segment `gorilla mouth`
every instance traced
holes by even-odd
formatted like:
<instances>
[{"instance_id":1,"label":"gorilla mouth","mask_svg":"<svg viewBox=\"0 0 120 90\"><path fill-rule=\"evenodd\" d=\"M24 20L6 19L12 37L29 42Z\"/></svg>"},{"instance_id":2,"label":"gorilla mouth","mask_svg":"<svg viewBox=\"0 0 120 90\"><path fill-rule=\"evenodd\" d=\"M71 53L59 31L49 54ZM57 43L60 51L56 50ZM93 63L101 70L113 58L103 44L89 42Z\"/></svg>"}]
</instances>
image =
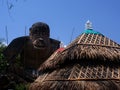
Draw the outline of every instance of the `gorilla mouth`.
<instances>
[{"instance_id":1,"label":"gorilla mouth","mask_svg":"<svg viewBox=\"0 0 120 90\"><path fill-rule=\"evenodd\" d=\"M34 48L39 49L45 49L46 48L46 44L44 42L40 42L39 40L39 42L35 41L33 44Z\"/></svg>"},{"instance_id":2,"label":"gorilla mouth","mask_svg":"<svg viewBox=\"0 0 120 90\"><path fill-rule=\"evenodd\" d=\"M40 45L41 44L36 44L35 43L34 48L38 49L42 49L46 48L46 46L42 44Z\"/></svg>"}]
</instances>

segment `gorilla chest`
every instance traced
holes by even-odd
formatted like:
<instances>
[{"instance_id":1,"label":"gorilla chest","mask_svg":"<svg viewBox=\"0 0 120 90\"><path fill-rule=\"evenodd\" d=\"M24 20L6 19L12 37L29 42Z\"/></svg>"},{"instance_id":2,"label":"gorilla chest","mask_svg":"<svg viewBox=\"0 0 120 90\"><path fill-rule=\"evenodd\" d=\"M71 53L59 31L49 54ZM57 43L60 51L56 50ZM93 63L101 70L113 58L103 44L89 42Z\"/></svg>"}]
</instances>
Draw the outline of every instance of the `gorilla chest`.
<instances>
[{"instance_id":1,"label":"gorilla chest","mask_svg":"<svg viewBox=\"0 0 120 90\"><path fill-rule=\"evenodd\" d=\"M33 48L32 48L28 47L30 48L25 48L23 54L24 52L24 57L26 58L38 60L39 59L43 59L45 56L46 52L45 51Z\"/></svg>"},{"instance_id":2,"label":"gorilla chest","mask_svg":"<svg viewBox=\"0 0 120 90\"><path fill-rule=\"evenodd\" d=\"M24 63L25 66L29 68L33 68L37 69L50 55L50 52L48 51L51 51L46 48L47 49L41 49L33 48L35 47L31 44L28 45L27 44L24 48L22 53L21 54L22 57L21 58Z\"/></svg>"}]
</instances>

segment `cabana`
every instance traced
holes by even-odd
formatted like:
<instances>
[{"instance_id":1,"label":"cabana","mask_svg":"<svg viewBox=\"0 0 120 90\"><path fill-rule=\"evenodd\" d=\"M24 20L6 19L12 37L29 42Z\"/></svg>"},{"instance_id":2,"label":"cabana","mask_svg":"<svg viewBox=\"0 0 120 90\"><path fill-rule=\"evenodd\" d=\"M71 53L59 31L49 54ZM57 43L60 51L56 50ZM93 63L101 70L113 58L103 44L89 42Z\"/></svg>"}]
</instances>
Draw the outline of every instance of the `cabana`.
<instances>
[{"instance_id":1,"label":"cabana","mask_svg":"<svg viewBox=\"0 0 120 90\"><path fill-rule=\"evenodd\" d=\"M42 72L38 78L31 84L29 89L32 90L120 90L120 45L108 38L102 34L96 31L94 31L92 27L92 23L89 21L87 21L85 31L72 42L63 50L60 52L56 54L55 53L46 61L43 64L40 68L41 72Z\"/></svg>"}]
</instances>

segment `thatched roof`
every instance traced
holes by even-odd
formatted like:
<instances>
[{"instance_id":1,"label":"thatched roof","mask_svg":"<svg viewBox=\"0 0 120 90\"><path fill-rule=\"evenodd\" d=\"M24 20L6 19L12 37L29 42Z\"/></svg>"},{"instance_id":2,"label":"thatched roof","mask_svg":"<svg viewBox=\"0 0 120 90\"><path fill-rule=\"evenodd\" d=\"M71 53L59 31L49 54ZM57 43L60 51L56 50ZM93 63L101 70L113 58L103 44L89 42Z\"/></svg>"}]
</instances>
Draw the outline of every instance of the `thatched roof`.
<instances>
[{"instance_id":1,"label":"thatched roof","mask_svg":"<svg viewBox=\"0 0 120 90\"><path fill-rule=\"evenodd\" d=\"M82 64L82 62L86 63L91 62L95 64L100 64L100 63L108 65L109 62L110 64L111 62L113 66L113 63L117 64L120 63L120 45L108 38L101 34L102 33L95 34L93 30L93 33L88 33L86 32L90 30L85 30L87 31L83 33L79 36L69 45L67 47L64 51L56 55L54 54L52 55L56 57L51 57L54 59L49 58L51 61L48 60L40 67L45 69L50 68L55 68L59 66L59 65L64 63L67 62L74 62L78 61L79 63L79 60ZM103 62L108 62L106 63Z\"/></svg>"},{"instance_id":2,"label":"thatched roof","mask_svg":"<svg viewBox=\"0 0 120 90\"><path fill-rule=\"evenodd\" d=\"M104 90L114 90L112 89L119 90L120 88L120 78L120 45L108 38L102 34L91 29L91 27L90 27L86 30L72 42L70 43L72 44L68 45L66 49L56 54L54 53L52 57L54 58L50 59L50 57L41 67L40 69L43 73L37 78L33 84L31 84L30 89L31 90L37 89L42 90L99 90L97 89Z\"/></svg>"}]
</instances>

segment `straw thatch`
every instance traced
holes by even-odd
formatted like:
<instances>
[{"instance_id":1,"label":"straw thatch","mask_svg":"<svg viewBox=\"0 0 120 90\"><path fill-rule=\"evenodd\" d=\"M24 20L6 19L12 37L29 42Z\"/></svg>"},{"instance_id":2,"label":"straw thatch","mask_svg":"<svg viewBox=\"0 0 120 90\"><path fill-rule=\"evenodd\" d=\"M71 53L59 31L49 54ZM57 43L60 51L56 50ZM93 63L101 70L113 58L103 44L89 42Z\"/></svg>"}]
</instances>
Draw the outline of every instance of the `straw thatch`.
<instances>
[{"instance_id":1,"label":"straw thatch","mask_svg":"<svg viewBox=\"0 0 120 90\"><path fill-rule=\"evenodd\" d=\"M120 54L120 45L116 43L110 39L101 34L86 34L84 33L81 35L69 45L67 47L64 51L58 54L54 57L53 58L53 59L48 60L41 66L41 70L43 67L44 69L55 68L61 65L62 64L67 63L76 62L83 63L81 62L87 63L91 65L94 64L94 65L99 64L114 65L114 63L116 67L117 63L119 66Z\"/></svg>"},{"instance_id":2,"label":"straw thatch","mask_svg":"<svg viewBox=\"0 0 120 90\"><path fill-rule=\"evenodd\" d=\"M115 89L116 90L120 90L120 45L110 39L99 33L83 33L78 37L69 45L68 45L66 49L56 54L55 53L45 62L43 64L40 68L39 70L41 70L42 74L36 79L34 83L31 84L30 89L31 90L111 90Z\"/></svg>"}]
</instances>

